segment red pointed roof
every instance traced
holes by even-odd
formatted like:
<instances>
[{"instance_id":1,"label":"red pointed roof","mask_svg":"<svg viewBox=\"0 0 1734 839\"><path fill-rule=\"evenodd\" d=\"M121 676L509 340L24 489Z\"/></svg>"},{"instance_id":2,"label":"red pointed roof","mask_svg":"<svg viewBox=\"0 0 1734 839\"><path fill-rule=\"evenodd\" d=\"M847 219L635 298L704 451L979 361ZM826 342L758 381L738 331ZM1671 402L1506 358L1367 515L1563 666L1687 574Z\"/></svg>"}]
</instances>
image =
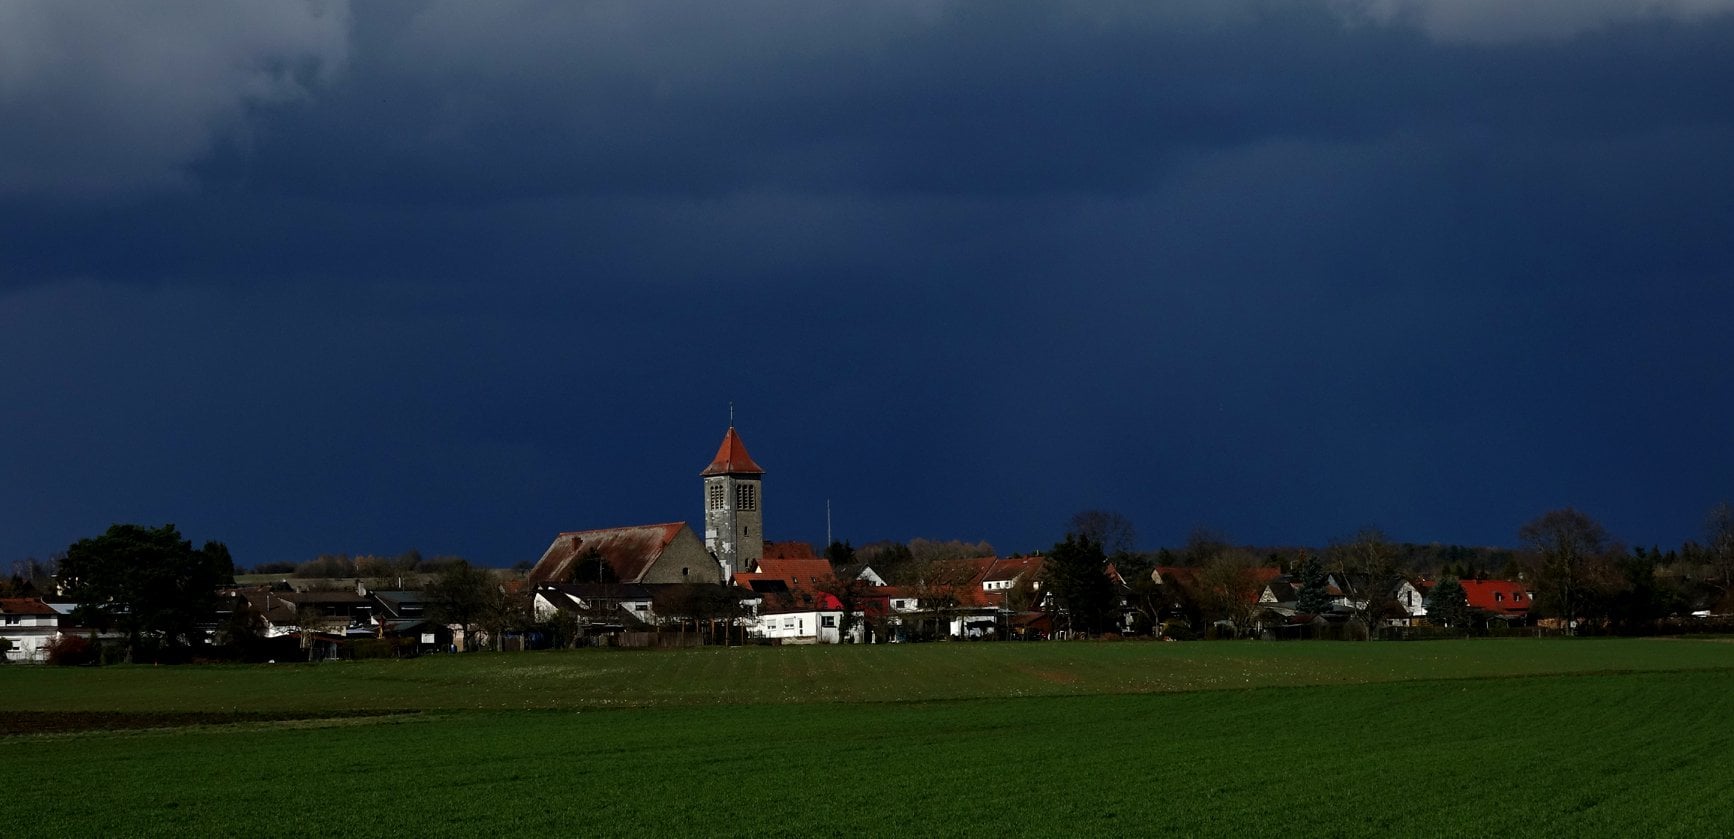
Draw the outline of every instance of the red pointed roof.
<instances>
[{"instance_id":1,"label":"red pointed roof","mask_svg":"<svg viewBox=\"0 0 1734 839\"><path fill-rule=\"evenodd\" d=\"M710 465L701 472L701 477L731 474L764 474L764 470L752 460L734 427L730 426L715 457Z\"/></svg>"}]
</instances>

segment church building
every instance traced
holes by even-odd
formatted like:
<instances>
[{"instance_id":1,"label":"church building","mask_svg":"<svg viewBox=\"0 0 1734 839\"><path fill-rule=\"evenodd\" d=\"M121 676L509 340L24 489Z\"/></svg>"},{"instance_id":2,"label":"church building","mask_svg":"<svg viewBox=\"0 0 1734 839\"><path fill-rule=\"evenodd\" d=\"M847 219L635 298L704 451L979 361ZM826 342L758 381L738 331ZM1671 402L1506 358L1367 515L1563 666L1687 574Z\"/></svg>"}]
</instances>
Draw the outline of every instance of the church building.
<instances>
[{"instance_id":1,"label":"church building","mask_svg":"<svg viewBox=\"0 0 1734 839\"><path fill-rule=\"evenodd\" d=\"M527 577L532 584L608 581L641 584L697 583L727 584L736 573L753 571L764 556L762 477L765 471L752 460L735 428L730 425L712 463L701 472L705 515L702 543L684 522L560 533Z\"/></svg>"}]
</instances>

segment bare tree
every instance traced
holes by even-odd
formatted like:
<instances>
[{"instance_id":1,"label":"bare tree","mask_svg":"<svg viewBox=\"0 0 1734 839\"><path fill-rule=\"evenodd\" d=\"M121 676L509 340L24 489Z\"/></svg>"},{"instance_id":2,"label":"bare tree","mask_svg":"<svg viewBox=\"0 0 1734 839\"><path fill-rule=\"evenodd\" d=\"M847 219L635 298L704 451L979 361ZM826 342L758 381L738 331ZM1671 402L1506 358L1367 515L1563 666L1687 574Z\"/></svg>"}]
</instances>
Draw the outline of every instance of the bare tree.
<instances>
[{"instance_id":1,"label":"bare tree","mask_svg":"<svg viewBox=\"0 0 1734 839\"><path fill-rule=\"evenodd\" d=\"M1220 555L1234 549L1227 537L1221 533L1208 528L1200 527L1192 530L1185 545L1179 553L1180 562L1186 566L1203 566Z\"/></svg>"},{"instance_id":2,"label":"bare tree","mask_svg":"<svg viewBox=\"0 0 1734 839\"><path fill-rule=\"evenodd\" d=\"M995 548L985 540L975 543L970 543L959 540L938 541L921 538L914 538L907 544L912 559L918 563L987 557L995 555Z\"/></svg>"},{"instance_id":3,"label":"bare tree","mask_svg":"<svg viewBox=\"0 0 1734 839\"><path fill-rule=\"evenodd\" d=\"M871 594L874 587L870 581L854 576L847 577L835 575L827 579L823 579L817 587L818 591L833 596L838 600L842 613L839 629L839 640L847 639L854 628L857 620L856 613L862 610L866 598Z\"/></svg>"},{"instance_id":4,"label":"bare tree","mask_svg":"<svg viewBox=\"0 0 1734 839\"><path fill-rule=\"evenodd\" d=\"M959 592L969 582L969 568L957 558L940 558L928 552L926 555L918 554L907 562L900 584L913 592L925 621L931 623L933 637L940 639L948 637L949 620L959 603Z\"/></svg>"},{"instance_id":5,"label":"bare tree","mask_svg":"<svg viewBox=\"0 0 1734 839\"><path fill-rule=\"evenodd\" d=\"M1727 502L1721 502L1712 508L1707 517L1705 527L1707 541L1706 550L1712 577L1721 589L1725 601L1734 595L1734 507Z\"/></svg>"},{"instance_id":6,"label":"bare tree","mask_svg":"<svg viewBox=\"0 0 1734 839\"><path fill-rule=\"evenodd\" d=\"M1256 556L1242 549L1229 548L1218 551L1205 560L1195 579L1194 599L1203 608L1206 618L1224 619L1233 626L1237 635L1246 633L1252 626L1259 611L1258 598L1263 585L1258 572L1260 564Z\"/></svg>"},{"instance_id":7,"label":"bare tree","mask_svg":"<svg viewBox=\"0 0 1734 839\"><path fill-rule=\"evenodd\" d=\"M499 600L499 586L487 569L473 567L466 561L459 560L445 567L426 589L427 615L431 620L456 628L463 634L465 651L473 651L476 645L473 631L496 607Z\"/></svg>"},{"instance_id":8,"label":"bare tree","mask_svg":"<svg viewBox=\"0 0 1734 839\"><path fill-rule=\"evenodd\" d=\"M1539 561L1537 585L1555 611L1562 619L1566 632L1573 633L1587 585L1591 566L1609 549L1610 539L1604 528L1586 514L1569 507L1547 512L1523 525L1518 532L1519 540L1536 554Z\"/></svg>"},{"instance_id":9,"label":"bare tree","mask_svg":"<svg viewBox=\"0 0 1734 839\"><path fill-rule=\"evenodd\" d=\"M1135 549L1136 534L1132 522L1125 516L1117 512L1093 509L1078 511L1071 517L1067 532L1085 538L1101 547L1108 557L1129 553Z\"/></svg>"},{"instance_id":10,"label":"bare tree","mask_svg":"<svg viewBox=\"0 0 1734 839\"><path fill-rule=\"evenodd\" d=\"M1367 629L1369 641L1377 636L1377 623L1398 609L1396 593L1400 577L1397 549L1378 528L1364 528L1349 540L1334 544L1326 550L1331 568L1341 574L1345 582L1357 589L1348 593L1351 607Z\"/></svg>"}]
</instances>

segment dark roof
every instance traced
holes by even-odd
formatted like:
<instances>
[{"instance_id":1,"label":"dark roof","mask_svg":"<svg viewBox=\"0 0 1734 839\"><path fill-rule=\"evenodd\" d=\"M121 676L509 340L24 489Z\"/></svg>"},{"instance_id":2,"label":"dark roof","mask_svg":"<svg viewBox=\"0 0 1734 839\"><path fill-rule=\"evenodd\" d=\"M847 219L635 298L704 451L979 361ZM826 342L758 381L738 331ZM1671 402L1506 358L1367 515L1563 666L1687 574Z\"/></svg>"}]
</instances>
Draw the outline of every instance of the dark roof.
<instances>
[{"instance_id":1,"label":"dark roof","mask_svg":"<svg viewBox=\"0 0 1734 839\"><path fill-rule=\"evenodd\" d=\"M285 592L276 593L276 598L300 605L325 605L334 604L373 605L368 597L358 594L352 591L319 591Z\"/></svg>"},{"instance_id":2,"label":"dark roof","mask_svg":"<svg viewBox=\"0 0 1734 839\"><path fill-rule=\"evenodd\" d=\"M421 604L427 602L425 592L419 591L384 591L376 590L371 592L373 596L395 605L408 605Z\"/></svg>"},{"instance_id":3,"label":"dark roof","mask_svg":"<svg viewBox=\"0 0 1734 839\"><path fill-rule=\"evenodd\" d=\"M721 475L763 475L765 471L752 460L734 427L730 425L713 461L700 473L702 477Z\"/></svg>"},{"instance_id":4,"label":"dark roof","mask_svg":"<svg viewBox=\"0 0 1734 839\"><path fill-rule=\"evenodd\" d=\"M652 598L652 590L644 584L618 583L576 583L548 584L539 585L537 591L550 591L587 599L626 600L648 600Z\"/></svg>"}]
</instances>

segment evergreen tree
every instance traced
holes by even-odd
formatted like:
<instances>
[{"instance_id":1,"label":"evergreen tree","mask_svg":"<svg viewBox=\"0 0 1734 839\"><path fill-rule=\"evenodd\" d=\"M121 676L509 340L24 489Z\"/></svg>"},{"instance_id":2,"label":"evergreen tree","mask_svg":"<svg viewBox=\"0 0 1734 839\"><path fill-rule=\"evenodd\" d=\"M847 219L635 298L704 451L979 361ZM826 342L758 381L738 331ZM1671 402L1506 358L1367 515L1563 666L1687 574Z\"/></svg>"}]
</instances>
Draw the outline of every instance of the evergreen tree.
<instances>
[{"instance_id":1,"label":"evergreen tree","mask_svg":"<svg viewBox=\"0 0 1734 839\"><path fill-rule=\"evenodd\" d=\"M1106 557L1101 545L1088 536L1068 534L1065 541L1056 545L1044 563L1043 572L1047 587L1069 615L1072 629L1094 634L1104 631L1109 627L1115 599L1113 584L1106 574Z\"/></svg>"},{"instance_id":2,"label":"evergreen tree","mask_svg":"<svg viewBox=\"0 0 1734 839\"><path fill-rule=\"evenodd\" d=\"M1301 581L1296 609L1299 613L1316 615L1331 612L1331 596L1328 590L1328 578L1317 558L1309 552L1302 561L1298 575Z\"/></svg>"},{"instance_id":3,"label":"evergreen tree","mask_svg":"<svg viewBox=\"0 0 1734 839\"><path fill-rule=\"evenodd\" d=\"M1429 621L1437 625L1452 627L1465 627L1469 622L1469 612L1466 593L1456 577L1446 577L1437 584L1426 600Z\"/></svg>"}]
</instances>

